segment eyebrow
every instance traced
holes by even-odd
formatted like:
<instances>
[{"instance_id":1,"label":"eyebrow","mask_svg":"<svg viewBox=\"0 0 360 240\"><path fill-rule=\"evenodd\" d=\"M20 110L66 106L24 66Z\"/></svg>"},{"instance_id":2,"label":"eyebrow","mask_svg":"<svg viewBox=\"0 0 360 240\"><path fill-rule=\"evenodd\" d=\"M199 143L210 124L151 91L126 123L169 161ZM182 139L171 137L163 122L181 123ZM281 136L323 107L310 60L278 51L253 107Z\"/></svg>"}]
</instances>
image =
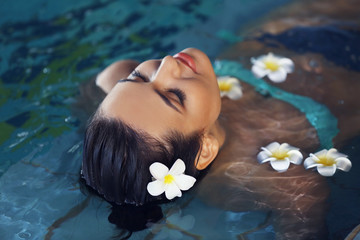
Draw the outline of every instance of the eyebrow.
<instances>
[{"instance_id":1,"label":"eyebrow","mask_svg":"<svg viewBox=\"0 0 360 240\"><path fill-rule=\"evenodd\" d=\"M156 89L154 89L155 93L158 95L159 95L166 105L170 107L179 113L181 113L181 112L167 97L158 90ZM139 83L138 82L138 81L131 79L122 79L118 81L118 83L129 82Z\"/></svg>"}]
</instances>

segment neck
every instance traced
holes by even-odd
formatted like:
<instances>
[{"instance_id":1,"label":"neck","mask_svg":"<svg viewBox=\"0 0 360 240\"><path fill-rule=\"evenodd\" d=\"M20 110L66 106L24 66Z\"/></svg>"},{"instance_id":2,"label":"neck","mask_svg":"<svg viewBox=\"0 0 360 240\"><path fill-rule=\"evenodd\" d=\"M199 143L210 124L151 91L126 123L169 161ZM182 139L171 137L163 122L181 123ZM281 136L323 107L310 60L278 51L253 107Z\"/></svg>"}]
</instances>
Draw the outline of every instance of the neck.
<instances>
[{"instance_id":1,"label":"neck","mask_svg":"<svg viewBox=\"0 0 360 240\"><path fill-rule=\"evenodd\" d=\"M210 131L210 133L217 139L220 148L222 147L225 141L226 133L225 135L225 130L221 125L219 121L220 120L217 120L212 127Z\"/></svg>"}]
</instances>

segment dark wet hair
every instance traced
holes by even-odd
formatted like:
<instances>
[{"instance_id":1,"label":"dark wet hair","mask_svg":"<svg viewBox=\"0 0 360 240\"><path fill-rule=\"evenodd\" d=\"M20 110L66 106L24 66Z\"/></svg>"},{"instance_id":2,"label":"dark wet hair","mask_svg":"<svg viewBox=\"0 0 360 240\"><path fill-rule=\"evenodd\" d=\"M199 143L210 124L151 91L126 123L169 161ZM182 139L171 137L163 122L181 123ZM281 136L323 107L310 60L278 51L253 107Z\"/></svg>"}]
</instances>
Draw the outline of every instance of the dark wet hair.
<instances>
[{"instance_id":1,"label":"dark wet hair","mask_svg":"<svg viewBox=\"0 0 360 240\"><path fill-rule=\"evenodd\" d=\"M142 206L126 205L119 205L113 204L111 208L111 213L108 217L109 222L116 225L120 229L125 230L129 233L140 231L149 227L150 227L164 217L160 206L155 204L147 204Z\"/></svg>"},{"instance_id":2,"label":"dark wet hair","mask_svg":"<svg viewBox=\"0 0 360 240\"><path fill-rule=\"evenodd\" d=\"M199 173L195 166L196 158L198 152L201 147L201 133L194 133L189 136L185 136L180 133L172 131L161 140L153 138L145 132L137 131L130 126L117 119L104 117L99 110L94 116L87 128L85 134L83 150L82 175L87 185L95 190L109 202L119 204L126 204L141 205L158 200L164 200L164 194L156 197L150 195L147 191L147 184L152 180L149 167L153 162L160 162L170 168L178 158L182 159L186 166L185 174L196 177Z\"/></svg>"}]
</instances>

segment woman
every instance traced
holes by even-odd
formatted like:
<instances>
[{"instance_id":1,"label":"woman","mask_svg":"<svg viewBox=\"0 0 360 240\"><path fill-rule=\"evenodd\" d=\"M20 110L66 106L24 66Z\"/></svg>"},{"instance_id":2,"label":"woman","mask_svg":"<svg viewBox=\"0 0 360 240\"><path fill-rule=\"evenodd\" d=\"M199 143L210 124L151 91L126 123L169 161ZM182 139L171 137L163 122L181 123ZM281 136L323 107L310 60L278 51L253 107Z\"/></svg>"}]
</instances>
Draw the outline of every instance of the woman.
<instances>
[{"instance_id":1,"label":"woman","mask_svg":"<svg viewBox=\"0 0 360 240\"><path fill-rule=\"evenodd\" d=\"M182 159L186 167L185 174L196 177L213 162L210 171L197 188L199 196L216 205L228 210L271 209L278 238L305 239L320 235L324 227L324 213L327 190L324 180L313 172L307 171L301 166L291 166L287 172L279 174L268 166L257 164L256 155L261 147L272 141L286 142L306 150L315 150L318 140L315 132L304 116L291 106L283 102L270 98L266 98L252 90L250 86L244 84L244 97L237 101L225 99L221 102L216 76L208 57L200 50L189 48L173 56L167 56L161 60L150 60L139 64L133 61L120 61L108 67L97 78L97 84L107 95L88 126L85 138L82 174L88 184L109 201L119 204L127 203L140 205L157 200L165 199L164 194L155 197L148 193L147 186L152 177L149 168L152 163L159 162L170 168L178 158Z\"/></svg>"}]
</instances>

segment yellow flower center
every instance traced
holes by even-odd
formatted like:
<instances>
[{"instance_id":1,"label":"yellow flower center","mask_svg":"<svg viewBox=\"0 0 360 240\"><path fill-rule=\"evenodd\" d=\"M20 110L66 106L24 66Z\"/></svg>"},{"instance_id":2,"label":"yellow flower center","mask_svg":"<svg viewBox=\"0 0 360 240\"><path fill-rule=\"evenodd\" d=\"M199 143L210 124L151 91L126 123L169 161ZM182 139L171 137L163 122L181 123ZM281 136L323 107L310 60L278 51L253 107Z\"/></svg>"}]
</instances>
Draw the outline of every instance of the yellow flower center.
<instances>
[{"instance_id":1,"label":"yellow flower center","mask_svg":"<svg viewBox=\"0 0 360 240\"><path fill-rule=\"evenodd\" d=\"M277 71L279 68L280 67L278 63L274 61L270 60L267 60L263 63L265 64L265 68L266 68L272 71Z\"/></svg>"},{"instance_id":2,"label":"yellow flower center","mask_svg":"<svg viewBox=\"0 0 360 240\"><path fill-rule=\"evenodd\" d=\"M279 160L283 160L287 157L289 157L289 156L288 152L282 151L276 151L272 153L272 157L273 157Z\"/></svg>"},{"instance_id":3,"label":"yellow flower center","mask_svg":"<svg viewBox=\"0 0 360 240\"><path fill-rule=\"evenodd\" d=\"M218 84L220 91L224 92L228 92L230 91L232 87L232 83L227 82L225 81L221 81L223 82L218 82Z\"/></svg>"},{"instance_id":4,"label":"yellow flower center","mask_svg":"<svg viewBox=\"0 0 360 240\"><path fill-rule=\"evenodd\" d=\"M164 183L166 184L170 184L174 181L174 177L171 175L169 174L165 176L164 179Z\"/></svg>"},{"instance_id":5,"label":"yellow flower center","mask_svg":"<svg viewBox=\"0 0 360 240\"><path fill-rule=\"evenodd\" d=\"M335 159L331 158L327 158L324 156L325 157L320 157L318 162L317 160L317 163L323 164L325 166L331 166L335 164Z\"/></svg>"}]
</instances>

